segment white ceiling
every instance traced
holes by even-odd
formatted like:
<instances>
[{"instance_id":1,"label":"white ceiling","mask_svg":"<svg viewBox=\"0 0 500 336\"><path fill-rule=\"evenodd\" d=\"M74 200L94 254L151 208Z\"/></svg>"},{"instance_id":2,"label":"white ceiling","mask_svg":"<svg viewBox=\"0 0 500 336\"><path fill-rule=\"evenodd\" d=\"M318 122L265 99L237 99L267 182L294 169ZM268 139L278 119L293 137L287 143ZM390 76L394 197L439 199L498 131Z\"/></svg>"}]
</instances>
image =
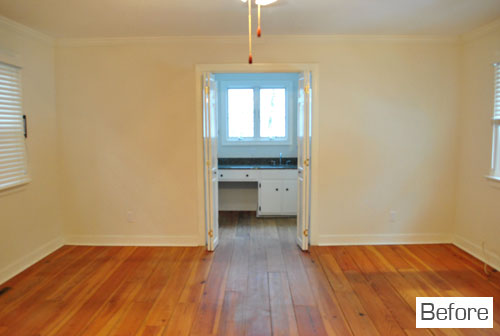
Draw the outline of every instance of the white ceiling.
<instances>
[{"instance_id":1,"label":"white ceiling","mask_svg":"<svg viewBox=\"0 0 500 336\"><path fill-rule=\"evenodd\" d=\"M224 35L242 35L246 33L247 26L246 5L239 0L0 0L0 15L55 37L102 37ZM281 0L276 4L263 9L263 34L312 35L346 34L451 35L458 35L490 22L500 17L500 0Z\"/></svg>"}]
</instances>

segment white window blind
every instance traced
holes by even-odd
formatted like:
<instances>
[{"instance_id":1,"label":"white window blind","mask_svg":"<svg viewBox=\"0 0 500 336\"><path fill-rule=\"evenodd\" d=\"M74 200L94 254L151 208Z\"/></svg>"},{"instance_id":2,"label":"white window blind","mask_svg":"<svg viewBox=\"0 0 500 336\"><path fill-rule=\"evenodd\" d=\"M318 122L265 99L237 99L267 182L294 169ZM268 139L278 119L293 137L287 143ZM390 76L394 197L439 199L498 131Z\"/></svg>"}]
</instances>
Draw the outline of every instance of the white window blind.
<instances>
[{"instance_id":1,"label":"white window blind","mask_svg":"<svg viewBox=\"0 0 500 336\"><path fill-rule=\"evenodd\" d=\"M495 79L494 102L493 125L493 133L492 156L491 173L490 175L496 179L500 178L500 63L495 63Z\"/></svg>"},{"instance_id":2,"label":"white window blind","mask_svg":"<svg viewBox=\"0 0 500 336\"><path fill-rule=\"evenodd\" d=\"M494 103L494 120L500 120L500 63L496 63L495 66L495 84Z\"/></svg>"},{"instance_id":3,"label":"white window blind","mask_svg":"<svg viewBox=\"0 0 500 336\"><path fill-rule=\"evenodd\" d=\"M22 108L20 72L19 68L0 62L0 190L8 188L25 183L29 181L27 170L26 150L24 132L25 134L25 126Z\"/></svg>"}]
</instances>

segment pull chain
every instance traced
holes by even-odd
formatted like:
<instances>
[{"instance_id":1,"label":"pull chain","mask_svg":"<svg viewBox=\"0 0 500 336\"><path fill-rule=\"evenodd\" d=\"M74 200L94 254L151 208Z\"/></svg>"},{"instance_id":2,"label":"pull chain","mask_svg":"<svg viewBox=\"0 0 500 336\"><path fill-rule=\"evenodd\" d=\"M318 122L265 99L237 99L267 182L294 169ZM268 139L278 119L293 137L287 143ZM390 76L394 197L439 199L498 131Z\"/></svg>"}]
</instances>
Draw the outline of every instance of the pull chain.
<instances>
[{"instance_id":1,"label":"pull chain","mask_svg":"<svg viewBox=\"0 0 500 336\"><path fill-rule=\"evenodd\" d=\"M247 0L248 2L248 14L249 32L249 64L251 64L253 63L252 54L252 34L251 11L251 1L253 0Z\"/></svg>"},{"instance_id":2,"label":"pull chain","mask_svg":"<svg viewBox=\"0 0 500 336\"><path fill-rule=\"evenodd\" d=\"M258 22L257 37L261 38L261 6L262 5L258 4Z\"/></svg>"}]
</instances>

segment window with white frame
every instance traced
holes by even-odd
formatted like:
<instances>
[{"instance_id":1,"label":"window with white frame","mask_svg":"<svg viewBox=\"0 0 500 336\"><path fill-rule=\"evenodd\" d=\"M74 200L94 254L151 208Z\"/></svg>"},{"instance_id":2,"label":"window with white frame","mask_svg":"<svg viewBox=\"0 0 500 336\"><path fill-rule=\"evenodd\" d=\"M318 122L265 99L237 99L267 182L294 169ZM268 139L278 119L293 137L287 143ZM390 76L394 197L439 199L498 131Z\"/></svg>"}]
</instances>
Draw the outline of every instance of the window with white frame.
<instances>
[{"instance_id":1,"label":"window with white frame","mask_svg":"<svg viewBox=\"0 0 500 336\"><path fill-rule=\"evenodd\" d=\"M25 138L26 134L25 119L22 109L21 80L19 68L5 63L0 62L0 190L5 189L28 182L29 180L27 169Z\"/></svg>"},{"instance_id":2,"label":"window with white frame","mask_svg":"<svg viewBox=\"0 0 500 336\"><path fill-rule=\"evenodd\" d=\"M493 123L493 136L492 155L491 176L496 178L500 178L500 63L496 63L494 66L495 70L495 80L494 103L494 111L492 123Z\"/></svg>"},{"instance_id":3,"label":"window with white frame","mask_svg":"<svg viewBox=\"0 0 500 336\"><path fill-rule=\"evenodd\" d=\"M293 79L279 78L264 75L255 77L241 75L234 78L228 76L220 81L220 89L223 127L221 129L222 144L231 145L240 145L272 143L277 144L290 144L292 121L290 117L290 100L294 84Z\"/></svg>"}]
</instances>

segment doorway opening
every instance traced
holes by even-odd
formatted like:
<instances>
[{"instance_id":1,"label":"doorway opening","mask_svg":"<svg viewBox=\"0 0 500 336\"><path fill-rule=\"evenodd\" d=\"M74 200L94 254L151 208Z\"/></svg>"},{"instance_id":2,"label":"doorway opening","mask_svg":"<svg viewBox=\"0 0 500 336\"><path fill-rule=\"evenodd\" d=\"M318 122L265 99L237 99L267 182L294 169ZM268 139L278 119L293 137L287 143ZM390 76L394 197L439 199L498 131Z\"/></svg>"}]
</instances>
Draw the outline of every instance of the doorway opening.
<instances>
[{"instance_id":1,"label":"doorway opening","mask_svg":"<svg viewBox=\"0 0 500 336\"><path fill-rule=\"evenodd\" d=\"M296 222L296 241L301 249L308 250L310 237L311 181L312 97L312 71L301 69L301 71L262 72L252 71L197 71L202 78L203 138L204 214L205 239L207 250L214 251L221 238L219 223L225 228L229 218L254 218L249 222L265 223L273 219L286 219L286 223Z\"/></svg>"}]
</instances>

